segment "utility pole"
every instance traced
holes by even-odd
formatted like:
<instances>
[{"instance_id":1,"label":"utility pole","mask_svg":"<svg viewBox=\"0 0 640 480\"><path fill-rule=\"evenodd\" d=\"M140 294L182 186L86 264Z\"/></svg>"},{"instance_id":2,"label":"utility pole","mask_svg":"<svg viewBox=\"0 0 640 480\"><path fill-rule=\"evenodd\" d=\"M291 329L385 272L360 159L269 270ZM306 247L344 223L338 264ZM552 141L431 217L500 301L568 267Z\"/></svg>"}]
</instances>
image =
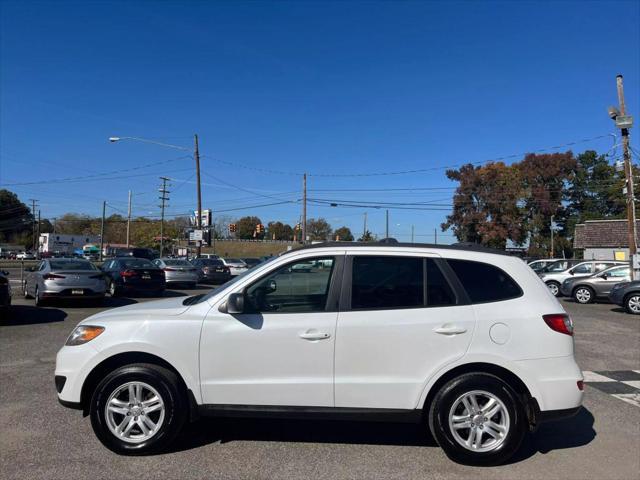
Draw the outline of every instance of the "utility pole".
<instances>
[{"instance_id":1,"label":"utility pole","mask_svg":"<svg viewBox=\"0 0 640 480\"><path fill-rule=\"evenodd\" d=\"M386 227L385 231L386 233L385 237L388 238L389 238L389 211L387 208L386 212L385 217L386 215Z\"/></svg>"},{"instance_id":2,"label":"utility pole","mask_svg":"<svg viewBox=\"0 0 640 480\"><path fill-rule=\"evenodd\" d=\"M623 75L617 75L616 80L619 105L619 111L610 109L610 116L616 122L616 126L621 129L623 153L626 183L628 232L629 254L630 268L632 280L637 279L637 275L633 268L634 258L637 252L637 233L634 192L633 172L629 147L629 129L632 125L632 117L626 115L626 110L623 85Z\"/></svg>"},{"instance_id":3,"label":"utility pole","mask_svg":"<svg viewBox=\"0 0 640 480\"><path fill-rule=\"evenodd\" d=\"M53 234L57 233L56 232L57 224L57 217L53 217L52 220L53 218Z\"/></svg>"},{"instance_id":4,"label":"utility pole","mask_svg":"<svg viewBox=\"0 0 640 480\"><path fill-rule=\"evenodd\" d=\"M364 223L362 239L363 237L363 240L366 234L367 228L367 212L364 212Z\"/></svg>"},{"instance_id":5,"label":"utility pole","mask_svg":"<svg viewBox=\"0 0 640 480\"><path fill-rule=\"evenodd\" d=\"M39 259L40 255L39 250L40 246L39 241L40 236L41 220L41 212L42 211L38 210L37 230L37 234L36 239L37 237L36 251L36 255Z\"/></svg>"},{"instance_id":6,"label":"utility pole","mask_svg":"<svg viewBox=\"0 0 640 480\"><path fill-rule=\"evenodd\" d=\"M164 218L166 202L169 200L168 194L170 193L167 189L167 183L170 179L167 177L159 177L162 181L162 185L160 189L159 188L160 196L158 197L161 201L161 206L160 204L161 212L160 237L160 257L163 257L164 239Z\"/></svg>"},{"instance_id":7,"label":"utility pole","mask_svg":"<svg viewBox=\"0 0 640 480\"><path fill-rule=\"evenodd\" d=\"M99 260L102 261L103 259L104 237L105 218L106 210L106 201L103 201L102 214L101 224L100 245Z\"/></svg>"},{"instance_id":8,"label":"utility pole","mask_svg":"<svg viewBox=\"0 0 640 480\"><path fill-rule=\"evenodd\" d=\"M35 252L37 247L36 230L36 205L38 201L38 200L34 199L30 199L28 200L32 202L32 206L31 211L33 217L32 228L32 246L34 252Z\"/></svg>"},{"instance_id":9,"label":"utility pole","mask_svg":"<svg viewBox=\"0 0 640 480\"><path fill-rule=\"evenodd\" d=\"M305 172L303 175L303 202L302 225L302 244L306 244L307 232L307 175Z\"/></svg>"},{"instance_id":10,"label":"utility pole","mask_svg":"<svg viewBox=\"0 0 640 480\"><path fill-rule=\"evenodd\" d=\"M130 246L130 225L131 221L132 205L132 195L131 190L129 190L128 195L128 216L127 220L126 241L126 247L129 248Z\"/></svg>"},{"instance_id":11,"label":"utility pole","mask_svg":"<svg viewBox=\"0 0 640 480\"><path fill-rule=\"evenodd\" d=\"M554 215L552 215L551 218L550 228L551 240L551 249L550 258L554 258Z\"/></svg>"},{"instance_id":12,"label":"utility pole","mask_svg":"<svg viewBox=\"0 0 640 480\"><path fill-rule=\"evenodd\" d=\"M196 133L194 136L195 141L195 145L194 154L196 165L197 187L197 208L196 225L198 230L202 229L201 215L202 211L201 190L200 160L199 151L198 139L198 135ZM199 239L197 242L197 257L201 256L202 243Z\"/></svg>"},{"instance_id":13,"label":"utility pole","mask_svg":"<svg viewBox=\"0 0 640 480\"><path fill-rule=\"evenodd\" d=\"M438 244L437 235L437 228L434 228L434 244Z\"/></svg>"},{"instance_id":14,"label":"utility pole","mask_svg":"<svg viewBox=\"0 0 640 480\"><path fill-rule=\"evenodd\" d=\"M414 226L412 223L411 228L411 243L414 243Z\"/></svg>"}]
</instances>

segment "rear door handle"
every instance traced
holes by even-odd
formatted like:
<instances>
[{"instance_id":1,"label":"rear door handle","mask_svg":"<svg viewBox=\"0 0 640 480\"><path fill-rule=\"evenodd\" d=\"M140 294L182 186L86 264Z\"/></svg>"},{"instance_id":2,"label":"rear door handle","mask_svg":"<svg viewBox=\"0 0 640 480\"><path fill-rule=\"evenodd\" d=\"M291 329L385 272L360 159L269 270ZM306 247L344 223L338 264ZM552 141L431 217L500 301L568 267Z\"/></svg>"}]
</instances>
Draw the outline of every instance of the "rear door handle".
<instances>
[{"instance_id":1,"label":"rear door handle","mask_svg":"<svg viewBox=\"0 0 640 480\"><path fill-rule=\"evenodd\" d=\"M303 339L312 341L315 340L322 340L330 338L332 336L328 333L322 332L306 332L299 335L299 337Z\"/></svg>"},{"instance_id":2,"label":"rear door handle","mask_svg":"<svg viewBox=\"0 0 640 480\"><path fill-rule=\"evenodd\" d=\"M436 333L446 335L453 335L465 333L467 330L466 328L455 325L448 325L446 324L436 328L433 331Z\"/></svg>"}]
</instances>

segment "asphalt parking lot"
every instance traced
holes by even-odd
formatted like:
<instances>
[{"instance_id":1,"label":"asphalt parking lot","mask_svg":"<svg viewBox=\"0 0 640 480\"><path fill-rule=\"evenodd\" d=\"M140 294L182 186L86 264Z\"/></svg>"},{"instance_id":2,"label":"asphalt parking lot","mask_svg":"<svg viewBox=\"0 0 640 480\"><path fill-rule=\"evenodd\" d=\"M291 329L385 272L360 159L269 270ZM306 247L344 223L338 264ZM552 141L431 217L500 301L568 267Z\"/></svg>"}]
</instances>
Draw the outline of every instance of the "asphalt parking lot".
<instances>
[{"instance_id":1,"label":"asphalt parking lot","mask_svg":"<svg viewBox=\"0 0 640 480\"><path fill-rule=\"evenodd\" d=\"M640 373L640 319L610 304L579 305L568 301L562 301L574 320L577 358L581 367L595 383L587 384L584 408L576 417L544 426L527 437L521 453L508 465L489 468L476 468L457 465L448 460L421 426L401 424L265 420L208 420L188 426L170 453L144 457L122 457L107 451L95 437L87 417L58 405L53 382L55 355L71 330L82 319L105 308L153 300L149 298L107 299L103 307L59 305L36 309L32 300L22 300L14 283L14 315L0 325L0 477L5 479L72 478L181 478L267 479L308 478L329 479L454 478L531 479L640 479L640 399L637 394L616 395ZM170 290L166 295L183 295L201 293L211 287L199 286L197 290L184 291Z\"/></svg>"}]
</instances>

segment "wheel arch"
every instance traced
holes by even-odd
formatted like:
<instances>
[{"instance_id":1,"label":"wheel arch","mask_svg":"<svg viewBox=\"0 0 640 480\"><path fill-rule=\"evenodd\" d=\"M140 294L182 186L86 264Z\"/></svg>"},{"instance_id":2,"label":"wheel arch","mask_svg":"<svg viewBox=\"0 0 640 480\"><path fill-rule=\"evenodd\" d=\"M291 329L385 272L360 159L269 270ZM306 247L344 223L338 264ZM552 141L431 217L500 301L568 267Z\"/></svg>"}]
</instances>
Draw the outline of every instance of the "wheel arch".
<instances>
[{"instance_id":1,"label":"wheel arch","mask_svg":"<svg viewBox=\"0 0 640 480\"><path fill-rule=\"evenodd\" d=\"M460 365L444 372L440 376L430 387L425 399L423 406L423 412L428 412L432 402L440 389L449 381L463 374L470 373L485 373L493 375L499 378L509 385L514 390L521 401L524 408L528 411L534 397L524 381L517 375L510 370L502 366L490 363L478 362L473 362Z\"/></svg>"},{"instance_id":2,"label":"wheel arch","mask_svg":"<svg viewBox=\"0 0 640 480\"><path fill-rule=\"evenodd\" d=\"M187 385L183 377L177 369L167 361L156 355L150 353L139 351L129 351L115 354L103 360L94 367L87 376L81 388L80 403L84 416L88 416L91 396L99 383L108 373L122 366L138 363L144 363L156 365L163 367L175 373L180 383L181 387L188 396L190 407L194 407L195 401L193 394ZM193 408L191 409L193 414Z\"/></svg>"}]
</instances>

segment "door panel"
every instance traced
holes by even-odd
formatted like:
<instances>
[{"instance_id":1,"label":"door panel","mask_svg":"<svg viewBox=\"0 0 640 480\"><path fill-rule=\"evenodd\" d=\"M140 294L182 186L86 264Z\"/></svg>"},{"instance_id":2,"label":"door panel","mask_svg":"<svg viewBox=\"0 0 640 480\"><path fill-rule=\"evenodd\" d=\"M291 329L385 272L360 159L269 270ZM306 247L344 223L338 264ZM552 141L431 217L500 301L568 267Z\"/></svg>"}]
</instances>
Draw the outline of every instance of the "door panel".
<instances>
[{"instance_id":1,"label":"door panel","mask_svg":"<svg viewBox=\"0 0 640 480\"><path fill-rule=\"evenodd\" d=\"M328 257L311 258L304 261L316 260L312 267L301 270L294 268L299 261L277 267L263 275L243 290L246 314L228 314L212 309L204 323L200 347L202 396L205 403L212 404L306 406L334 407L334 351L337 315L335 306L338 290L342 262Z\"/></svg>"},{"instance_id":2,"label":"door panel","mask_svg":"<svg viewBox=\"0 0 640 480\"><path fill-rule=\"evenodd\" d=\"M390 310L384 311L343 312L339 314L336 344L336 359L335 398L337 407L386 408L409 409L415 408L426 380L441 367L460 358L469 346L475 326L475 317L471 306L449 306L441 307ZM455 332L465 329L465 333L436 333L437 329Z\"/></svg>"}]
</instances>

